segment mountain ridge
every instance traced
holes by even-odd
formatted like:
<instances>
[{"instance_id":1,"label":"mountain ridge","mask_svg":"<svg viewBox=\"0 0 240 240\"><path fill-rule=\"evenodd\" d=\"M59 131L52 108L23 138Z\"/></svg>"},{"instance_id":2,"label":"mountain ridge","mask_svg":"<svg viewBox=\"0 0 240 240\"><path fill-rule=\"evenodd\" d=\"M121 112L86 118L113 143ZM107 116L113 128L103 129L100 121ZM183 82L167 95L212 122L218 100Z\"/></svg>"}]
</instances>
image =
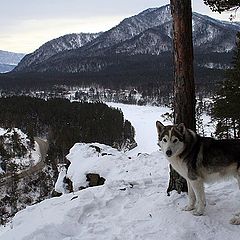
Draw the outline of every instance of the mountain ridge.
<instances>
[{"instance_id":1,"label":"mountain ridge","mask_svg":"<svg viewBox=\"0 0 240 240\"><path fill-rule=\"evenodd\" d=\"M32 64L37 64L42 62L46 60L52 56L60 52L78 48L84 45L89 41L90 41L101 34L99 33L70 33L72 34L67 34L51 40L45 43L33 52L25 56L17 67L20 70L25 67Z\"/></svg>"},{"instance_id":2,"label":"mountain ridge","mask_svg":"<svg viewBox=\"0 0 240 240\"><path fill-rule=\"evenodd\" d=\"M16 72L20 71L27 72L71 72L100 71L113 63L109 62L108 58L119 54L128 56L141 54L158 55L164 52L172 52L172 23L169 4L158 8L147 9L138 14L123 20L116 26L100 35L78 48L60 52L51 56L45 61L39 63L36 61L31 64L24 64L24 58L14 70ZM232 51L235 45L235 33L240 30L240 24L237 23L233 24L214 19L208 16L197 13L193 13L193 41L196 52L206 53L213 52L227 52ZM96 57L101 59L100 63L96 61Z\"/></svg>"}]
</instances>

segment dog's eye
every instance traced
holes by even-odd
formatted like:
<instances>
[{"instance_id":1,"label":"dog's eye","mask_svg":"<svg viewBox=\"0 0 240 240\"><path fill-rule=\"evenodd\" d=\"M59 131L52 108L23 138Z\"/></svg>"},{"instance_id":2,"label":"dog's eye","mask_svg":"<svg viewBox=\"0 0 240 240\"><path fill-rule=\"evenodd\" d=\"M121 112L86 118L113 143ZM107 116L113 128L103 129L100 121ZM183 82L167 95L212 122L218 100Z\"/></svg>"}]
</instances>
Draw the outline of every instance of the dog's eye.
<instances>
[{"instance_id":1,"label":"dog's eye","mask_svg":"<svg viewBox=\"0 0 240 240\"><path fill-rule=\"evenodd\" d=\"M167 142L167 139L165 138L162 139L164 140L162 141Z\"/></svg>"},{"instance_id":2,"label":"dog's eye","mask_svg":"<svg viewBox=\"0 0 240 240\"><path fill-rule=\"evenodd\" d=\"M173 143L177 143L178 139L174 139L173 142Z\"/></svg>"}]
</instances>

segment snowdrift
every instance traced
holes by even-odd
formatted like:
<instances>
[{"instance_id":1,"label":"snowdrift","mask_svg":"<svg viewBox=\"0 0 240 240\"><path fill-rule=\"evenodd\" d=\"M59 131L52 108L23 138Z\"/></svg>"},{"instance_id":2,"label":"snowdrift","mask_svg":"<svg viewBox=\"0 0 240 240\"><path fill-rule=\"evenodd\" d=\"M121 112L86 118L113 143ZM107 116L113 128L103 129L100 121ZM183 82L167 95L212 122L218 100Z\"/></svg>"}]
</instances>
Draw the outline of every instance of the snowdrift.
<instances>
[{"instance_id":1,"label":"snowdrift","mask_svg":"<svg viewBox=\"0 0 240 240\"><path fill-rule=\"evenodd\" d=\"M187 202L187 194L178 194L174 191L169 198L166 193L169 169L168 164L161 152L157 151L150 154L141 154L131 157L108 146L96 143L90 144L76 143L66 158L72 162L67 172L67 176L72 179L75 190L81 186L87 186L86 173L90 172L99 174L106 179L105 184L97 187L91 187L72 193L64 194L60 197L47 200L27 208L16 215L8 226L0 228L0 240L56 240L105 239L133 240L144 239L148 240L197 239L222 239L235 240L239 239L240 227L228 224L233 214L240 210L240 193L236 183L232 181L206 186L207 207L205 216L197 217L188 212L181 211ZM101 148L99 152L92 145Z\"/></svg>"}]
</instances>

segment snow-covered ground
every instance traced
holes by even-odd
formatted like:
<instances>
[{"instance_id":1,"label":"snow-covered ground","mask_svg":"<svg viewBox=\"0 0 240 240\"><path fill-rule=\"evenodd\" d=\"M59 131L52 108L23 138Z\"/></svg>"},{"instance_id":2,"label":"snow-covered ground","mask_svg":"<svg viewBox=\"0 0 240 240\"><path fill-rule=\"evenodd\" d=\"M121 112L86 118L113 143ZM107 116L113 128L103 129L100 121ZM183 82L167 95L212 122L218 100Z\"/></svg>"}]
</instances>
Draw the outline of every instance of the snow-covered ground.
<instances>
[{"instance_id":1,"label":"snow-covered ground","mask_svg":"<svg viewBox=\"0 0 240 240\"><path fill-rule=\"evenodd\" d=\"M164 121L162 115L170 111L169 108L165 107L143 106L132 105L116 103L107 103L107 105L116 108L120 108L124 114L124 117L131 122L135 129L136 133L135 139L138 145L137 148L133 149L130 153L130 155L137 154L138 152L143 153L150 153L158 150L157 141L156 120ZM166 124L171 124L171 122L163 122Z\"/></svg>"},{"instance_id":2,"label":"snow-covered ground","mask_svg":"<svg viewBox=\"0 0 240 240\"><path fill-rule=\"evenodd\" d=\"M205 215L200 217L193 216L190 212L181 211L187 202L187 195L173 192L170 197L165 193L168 185L169 171L168 163L162 154L156 147L156 137L155 120L161 120L160 115L168 109L149 107L145 107L117 104L110 104L121 108L124 114L132 123L136 130L136 137L138 144L138 148L136 152L127 153L119 152L111 147L96 143L92 144L75 144L67 157L71 162L67 175L74 181L74 188L87 185L85 178L85 173L97 173L106 180L104 185L86 189L47 200L27 208L16 215L8 226L0 228L0 240L88 240L92 239L115 240L157 240L161 239L168 240L217 240L221 239L238 240L240 235L240 226L230 225L229 221L233 214L240 211L240 192L235 181L214 184L206 187L207 206ZM96 146L101 149L100 153L90 145ZM137 155L140 151L142 154Z\"/></svg>"}]
</instances>

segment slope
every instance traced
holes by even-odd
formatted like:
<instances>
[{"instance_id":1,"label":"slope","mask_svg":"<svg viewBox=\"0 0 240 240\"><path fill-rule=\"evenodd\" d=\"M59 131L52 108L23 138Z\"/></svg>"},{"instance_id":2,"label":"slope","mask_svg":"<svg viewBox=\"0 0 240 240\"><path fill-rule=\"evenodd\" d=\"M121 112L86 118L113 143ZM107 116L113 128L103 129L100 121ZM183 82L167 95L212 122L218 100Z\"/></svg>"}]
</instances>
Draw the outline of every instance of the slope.
<instances>
[{"instance_id":1,"label":"slope","mask_svg":"<svg viewBox=\"0 0 240 240\"><path fill-rule=\"evenodd\" d=\"M95 38L99 36L99 33L80 33L78 34L74 33L72 34L68 34L55 39L49 41L44 44L32 53L26 55L14 70L15 71L20 71L31 65L39 64L40 63L48 59L52 56L60 52L79 48L83 46L87 43L91 41Z\"/></svg>"},{"instance_id":2,"label":"slope","mask_svg":"<svg viewBox=\"0 0 240 240\"><path fill-rule=\"evenodd\" d=\"M189 240L204 240L208 239L215 240L222 239L235 240L239 238L240 230L238 226L229 225L228 221L234 212L239 211L239 200L240 194L234 181L206 186L207 202L206 216L196 217L188 212L182 212L181 208L186 204L187 198L185 194L172 193L169 198L166 194L166 189L168 182L168 164L161 152L157 151L149 154L129 155L115 150L108 146L96 143L92 144L78 144L74 145L67 157L71 162L68 174L73 178L76 188L87 183L84 176L88 172L96 172L107 179L105 184L98 187L89 188L59 197L43 201L18 213L13 220L11 225L0 229L0 240L30 240L34 239L49 240L112 239L127 240L138 240L142 239L153 240L163 239L170 240L175 239L180 240L184 239ZM155 129L155 115L148 115L145 106L136 112L142 112L142 122L139 134ZM153 135L150 139L145 139L145 143L149 146L157 142ZM91 145L99 147L102 152L95 151ZM138 116L130 115L137 121ZM136 106L132 106L132 113Z\"/></svg>"}]
</instances>

